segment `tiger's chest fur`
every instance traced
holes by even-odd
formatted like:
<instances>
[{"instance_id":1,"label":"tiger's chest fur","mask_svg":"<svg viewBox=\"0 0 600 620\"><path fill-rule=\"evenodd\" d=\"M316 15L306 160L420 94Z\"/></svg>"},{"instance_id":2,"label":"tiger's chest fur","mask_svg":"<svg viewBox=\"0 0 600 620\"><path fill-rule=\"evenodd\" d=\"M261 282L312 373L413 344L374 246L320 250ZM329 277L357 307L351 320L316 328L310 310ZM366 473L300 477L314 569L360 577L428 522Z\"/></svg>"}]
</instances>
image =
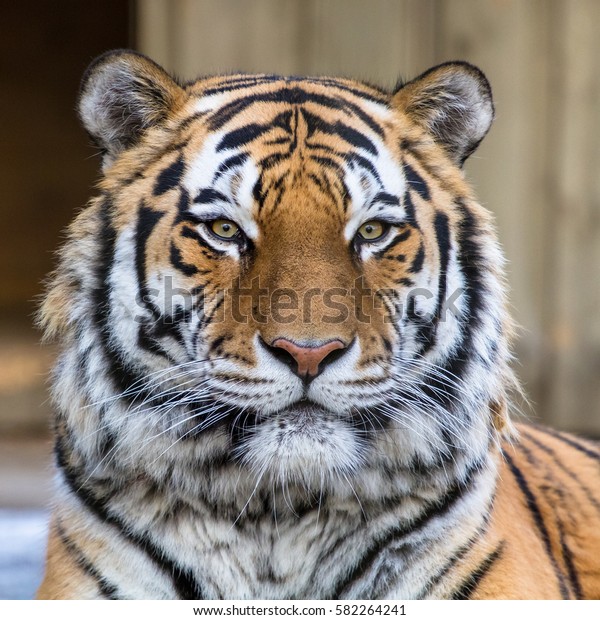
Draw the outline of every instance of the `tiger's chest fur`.
<instances>
[{"instance_id":1,"label":"tiger's chest fur","mask_svg":"<svg viewBox=\"0 0 600 620\"><path fill-rule=\"evenodd\" d=\"M109 501L75 498L66 492L58 528L60 539L71 548L83 551L104 579L84 581L73 593L75 598L95 598L99 592L114 598L255 599L291 599L384 598L403 599L439 597L441 592L460 590L464 572L439 574L440 569L469 542L469 553L478 558L496 550L494 536L476 549L474 541L485 531L494 469L477 473L468 484L469 492L463 495L457 487L439 496L394 502L385 508L356 502L354 498L323 498L314 505L293 500L294 490L289 490L287 496L249 499L235 518L198 501L188 504L161 494L155 488L140 481L111 496Z\"/></svg>"},{"instance_id":2,"label":"tiger's chest fur","mask_svg":"<svg viewBox=\"0 0 600 620\"><path fill-rule=\"evenodd\" d=\"M332 510L326 499L317 507L294 502L290 493L273 512L272 497L267 507L259 497L249 501L245 512L227 515L199 502L188 503L159 494L154 486L141 480L106 501L69 492L68 482L50 541L49 571L39 595L43 598L323 599L508 598L598 598L600 591L598 555L600 532L597 527L600 450L595 445L552 431L521 426L519 442L505 446L498 478L494 466L463 487L417 502L395 502L384 510L345 499Z\"/></svg>"}]
</instances>

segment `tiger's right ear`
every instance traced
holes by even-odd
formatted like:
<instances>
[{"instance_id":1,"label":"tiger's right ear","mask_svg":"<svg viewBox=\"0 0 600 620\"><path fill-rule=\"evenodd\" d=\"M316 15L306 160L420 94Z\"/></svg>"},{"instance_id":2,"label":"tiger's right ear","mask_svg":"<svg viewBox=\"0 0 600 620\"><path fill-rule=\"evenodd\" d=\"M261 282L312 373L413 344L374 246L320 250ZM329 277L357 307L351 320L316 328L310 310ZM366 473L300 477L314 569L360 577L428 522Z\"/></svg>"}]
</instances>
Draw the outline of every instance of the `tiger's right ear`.
<instances>
[{"instance_id":1,"label":"tiger's right ear","mask_svg":"<svg viewBox=\"0 0 600 620\"><path fill-rule=\"evenodd\" d=\"M133 145L147 128L164 120L175 105L184 95L184 91L161 67L145 56L129 50L116 50L98 57L88 68L82 80L79 97L78 109L83 125L97 145L104 150L105 156L104 165L110 163L119 152Z\"/></svg>"},{"instance_id":2,"label":"tiger's right ear","mask_svg":"<svg viewBox=\"0 0 600 620\"><path fill-rule=\"evenodd\" d=\"M489 129L494 117L494 107L490 85L482 71L468 63L460 61L444 63L432 68L408 83L399 87L393 97L394 104L425 128L456 164L462 166L467 157L475 150Z\"/></svg>"}]
</instances>

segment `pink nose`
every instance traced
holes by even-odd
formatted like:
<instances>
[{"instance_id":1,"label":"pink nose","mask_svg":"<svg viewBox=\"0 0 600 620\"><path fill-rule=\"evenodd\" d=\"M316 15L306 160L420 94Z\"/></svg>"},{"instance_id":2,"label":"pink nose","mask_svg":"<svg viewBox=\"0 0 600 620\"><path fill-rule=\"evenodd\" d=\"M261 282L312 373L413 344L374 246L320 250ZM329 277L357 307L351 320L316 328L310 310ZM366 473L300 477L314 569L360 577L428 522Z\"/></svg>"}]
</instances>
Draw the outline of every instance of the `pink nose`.
<instances>
[{"instance_id":1,"label":"pink nose","mask_svg":"<svg viewBox=\"0 0 600 620\"><path fill-rule=\"evenodd\" d=\"M297 373L302 377L308 376L313 377L317 375L319 370L319 365L332 351L345 348L345 346L340 340L334 340L317 347L308 347L300 346L284 338L278 338L272 344L273 347L280 348L290 354L297 364Z\"/></svg>"}]
</instances>

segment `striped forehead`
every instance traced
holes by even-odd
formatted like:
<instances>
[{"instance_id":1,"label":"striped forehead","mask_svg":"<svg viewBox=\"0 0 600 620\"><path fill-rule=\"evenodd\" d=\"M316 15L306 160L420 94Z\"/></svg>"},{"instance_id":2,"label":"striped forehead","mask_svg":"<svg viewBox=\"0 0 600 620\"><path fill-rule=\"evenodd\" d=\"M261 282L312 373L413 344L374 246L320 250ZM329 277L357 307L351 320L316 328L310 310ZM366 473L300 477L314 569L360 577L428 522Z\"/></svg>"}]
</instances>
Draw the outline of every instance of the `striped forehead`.
<instances>
[{"instance_id":1,"label":"striped forehead","mask_svg":"<svg viewBox=\"0 0 600 620\"><path fill-rule=\"evenodd\" d=\"M376 95L344 82L325 78L314 80L276 80L266 76L238 76L204 89L195 102L193 111L207 130L206 138L189 162L183 183L192 199L191 209L197 216L211 214L236 220L251 238L259 233L253 215L257 186L273 167L290 166L294 149L301 149L311 160L312 169L322 167L338 175L345 187L349 200L349 221L360 219L365 211L398 208L404 191L404 183L400 165L387 143L392 114L383 95Z\"/></svg>"},{"instance_id":2,"label":"striped forehead","mask_svg":"<svg viewBox=\"0 0 600 620\"><path fill-rule=\"evenodd\" d=\"M234 153L220 148L225 131L209 135L202 145L198 153L190 161L183 178L183 185L191 199L188 209L193 215L201 219L232 219L244 228L244 233L254 240L258 235L258 229L252 213L254 189L260 178L259 170L253 159L243 152Z\"/></svg>"}]
</instances>

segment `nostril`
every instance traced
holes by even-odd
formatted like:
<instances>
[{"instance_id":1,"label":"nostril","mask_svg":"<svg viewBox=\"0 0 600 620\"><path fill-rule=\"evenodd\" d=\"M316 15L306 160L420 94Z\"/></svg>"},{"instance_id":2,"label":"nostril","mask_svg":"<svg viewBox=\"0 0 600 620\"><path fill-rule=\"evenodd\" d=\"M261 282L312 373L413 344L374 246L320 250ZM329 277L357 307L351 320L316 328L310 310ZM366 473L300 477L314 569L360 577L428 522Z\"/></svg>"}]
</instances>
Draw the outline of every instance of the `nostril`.
<instances>
[{"instance_id":1,"label":"nostril","mask_svg":"<svg viewBox=\"0 0 600 620\"><path fill-rule=\"evenodd\" d=\"M293 356L287 351L285 349L270 345L259 336L259 341L263 348L267 350L270 354L283 363L287 365L295 372L297 367L297 363Z\"/></svg>"},{"instance_id":2,"label":"nostril","mask_svg":"<svg viewBox=\"0 0 600 620\"><path fill-rule=\"evenodd\" d=\"M317 345L301 345L285 338L278 338L273 341L271 345L264 344L274 356L292 368L299 377L306 379L311 379L316 377L322 369L325 363L329 363L340 357L346 351L346 345L340 340L333 340Z\"/></svg>"},{"instance_id":3,"label":"nostril","mask_svg":"<svg viewBox=\"0 0 600 620\"><path fill-rule=\"evenodd\" d=\"M343 356L347 352L347 348L344 344L344 346L334 350L328 353L326 357L322 360L321 364L324 365L332 363Z\"/></svg>"}]
</instances>

